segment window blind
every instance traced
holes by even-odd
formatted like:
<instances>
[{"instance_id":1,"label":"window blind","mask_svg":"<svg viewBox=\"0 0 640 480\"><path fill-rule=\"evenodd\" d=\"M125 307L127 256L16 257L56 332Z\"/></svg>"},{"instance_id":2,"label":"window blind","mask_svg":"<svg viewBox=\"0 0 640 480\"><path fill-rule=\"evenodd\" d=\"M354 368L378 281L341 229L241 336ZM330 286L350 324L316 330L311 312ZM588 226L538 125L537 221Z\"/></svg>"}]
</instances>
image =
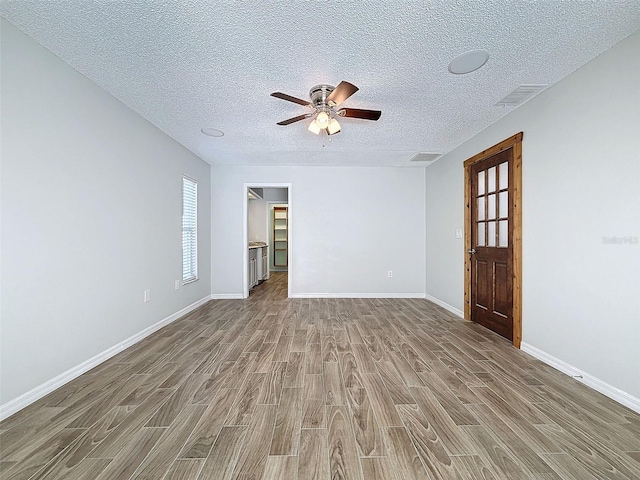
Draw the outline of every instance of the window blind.
<instances>
[{"instance_id":1,"label":"window blind","mask_svg":"<svg viewBox=\"0 0 640 480\"><path fill-rule=\"evenodd\" d=\"M183 192L182 239L183 261L183 284L189 283L198 279L197 274L197 182L191 178L183 177Z\"/></svg>"}]
</instances>

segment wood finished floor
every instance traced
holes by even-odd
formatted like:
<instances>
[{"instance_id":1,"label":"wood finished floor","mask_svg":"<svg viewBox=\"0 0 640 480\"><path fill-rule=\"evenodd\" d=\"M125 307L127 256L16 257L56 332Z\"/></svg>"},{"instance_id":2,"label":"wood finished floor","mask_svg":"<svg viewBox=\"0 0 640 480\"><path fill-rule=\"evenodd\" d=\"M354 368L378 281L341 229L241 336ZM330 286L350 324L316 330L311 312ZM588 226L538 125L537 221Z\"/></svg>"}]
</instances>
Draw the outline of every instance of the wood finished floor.
<instances>
[{"instance_id":1,"label":"wood finished floor","mask_svg":"<svg viewBox=\"0 0 640 480\"><path fill-rule=\"evenodd\" d=\"M214 300L0 423L0 478L5 479L237 479L406 480L435 478L454 479L640 479L640 416L519 351L502 338L454 316L428 301L411 299L286 299L286 274L277 274L254 290L248 300Z\"/></svg>"}]
</instances>

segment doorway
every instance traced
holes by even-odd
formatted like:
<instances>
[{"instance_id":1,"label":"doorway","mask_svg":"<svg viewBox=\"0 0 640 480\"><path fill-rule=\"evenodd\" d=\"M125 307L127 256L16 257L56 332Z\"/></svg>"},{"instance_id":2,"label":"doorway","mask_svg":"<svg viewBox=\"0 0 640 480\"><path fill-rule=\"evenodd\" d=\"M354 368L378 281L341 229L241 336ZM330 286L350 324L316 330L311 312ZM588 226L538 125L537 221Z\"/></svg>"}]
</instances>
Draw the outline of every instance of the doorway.
<instances>
[{"instance_id":1,"label":"doorway","mask_svg":"<svg viewBox=\"0 0 640 480\"><path fill-rule=\"evenodd\" d=\"M521 280L522 218L521 206L522 188L521 176L522 160L522 132L478 154L464 162L465 182L465 310L465 319L478 323L512 341L513 345L520 349L521 337Z\"/></svg>"},{"instance_id":2,"label":"doorway","mask_svg":"<svg viewBox=\"0 0 640 480\"><path fill-rule=\"evenodd\" d=\"M257 259L250 258L255 245L264 245L260 250L265 255L262 268L258 268L260 279L270 277L268 272L278 270L271 267L274 254L275 242L273 238L273 225L271 219L273 205L283 205L287 207L286 230L278 231L279 249L278 260L287 266L287 296L291 297L292 248L291 221L292 203L290 183L259 183L255 182L243 184L243 210L244 214L243 231L244 250L243 261L243 298L247 298L253 285L255 284L254 265ZM282 245L286 245L285 258L282 258ZM280 238L284 232L285 238ZM263 275L266 268L267 275Z\"/></svg>"},{"instance_id":3,"label":"doorway","mask_svg":"<svg viewBox=\"0 0 640 480\"><path fill-rule=\"evenodd\" d=\"M267 221L269 230L268 234L269 242L269 262L271 271L280 272L288 272L288 244L287 237L289 220L288 203L275 202L267 201L268 220Z\"/></svg>"}]
</instances>

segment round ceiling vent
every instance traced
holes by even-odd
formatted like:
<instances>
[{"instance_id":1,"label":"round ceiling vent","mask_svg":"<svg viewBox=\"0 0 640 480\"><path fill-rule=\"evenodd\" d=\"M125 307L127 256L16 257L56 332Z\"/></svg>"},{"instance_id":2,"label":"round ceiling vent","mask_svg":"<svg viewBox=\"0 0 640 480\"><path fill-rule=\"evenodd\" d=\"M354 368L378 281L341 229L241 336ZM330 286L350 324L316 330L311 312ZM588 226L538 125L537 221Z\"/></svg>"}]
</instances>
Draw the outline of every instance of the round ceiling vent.
<instances>
[{"instance_id":1,"label":"round ceiling vent","mask_svg":"<svg viewBox=\"0 0 640 480\"><path fill-rule=\"evenodd\" d=\"M213 128L206 127L201 129L201 132L206 135L213 137L220 137L224 136L224 132L220 130Z\"/></svg>"},{"instance_id":2,"label":"round ceiling vent","mask_svg":"<svg viewBox=\"0 0 640 480\"><path fill-rule=\"evenodd\" d=\"M489 53L484 50L471 50L458 56L449 64L448 71L453 74L466 74L474 71L482 67L489 59Z\"/></svg>"}]
</instances>

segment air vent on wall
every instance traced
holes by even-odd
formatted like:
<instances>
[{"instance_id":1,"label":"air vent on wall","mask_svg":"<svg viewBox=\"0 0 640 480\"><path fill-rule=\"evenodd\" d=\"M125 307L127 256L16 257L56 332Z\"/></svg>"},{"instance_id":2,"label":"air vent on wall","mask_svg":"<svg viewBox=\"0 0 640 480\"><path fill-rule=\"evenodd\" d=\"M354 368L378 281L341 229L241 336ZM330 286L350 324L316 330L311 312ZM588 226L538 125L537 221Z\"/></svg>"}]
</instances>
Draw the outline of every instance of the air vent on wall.
<instances>
[{"instance_id":1,"label":"air vent on wall","mask_svg":"<svg viewBox=\"0 0 640 480\"><path fill-rule=\"evenodd\" d=\"M440 157L443 153L419 153L410 159L410 161L415 162L431 162L435 160Z\"/></svg>"},{"instance_id":2,"label":"air vent on wall","mask_svg":"<svg viewBox=\"0 0 640 480\"><path fill-rule=\"evenodd\" d=\"M525 84L518 87L513 91L495 104L497 106L518 106L531 98L546 88L549 85L543 84Z\"/></svg>"}]
</instances>

